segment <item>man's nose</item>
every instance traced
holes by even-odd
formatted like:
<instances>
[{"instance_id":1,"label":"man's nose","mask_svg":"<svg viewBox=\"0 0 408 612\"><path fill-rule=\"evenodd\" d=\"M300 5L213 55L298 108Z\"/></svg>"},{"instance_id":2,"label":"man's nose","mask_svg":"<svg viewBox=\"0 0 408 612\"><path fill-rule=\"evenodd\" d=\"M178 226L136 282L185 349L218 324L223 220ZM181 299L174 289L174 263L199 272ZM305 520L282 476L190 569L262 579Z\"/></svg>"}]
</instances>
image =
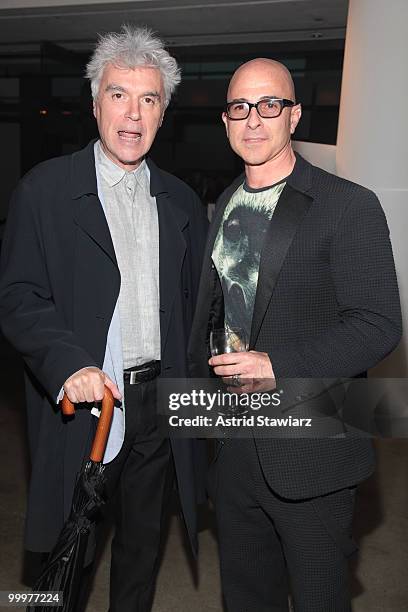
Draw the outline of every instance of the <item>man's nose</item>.
<instances>
[{"instance_id":1,"label":"man's nose","mask_svg":"<svg viewBox=\"0 0 408 612\"><path fill-rule=\"evenodd\" d=\"M140 119L140 101L138 100L129 100L129 103L125 113L126 118L128 118L134 121L136 121Z\"/></svg>"},{"instance_id":2,"label":"man's nose","mask_svg":"<svg viewBox=\"0 0 408 612\"><path fill-rule=\"evenodd\" d=\"M255 129L256 128L260 125L261 121L260 117L257 111L256 107L251 107L249 115L247 119L247 124L251 129Z\"/></svg>"}]
</instances>

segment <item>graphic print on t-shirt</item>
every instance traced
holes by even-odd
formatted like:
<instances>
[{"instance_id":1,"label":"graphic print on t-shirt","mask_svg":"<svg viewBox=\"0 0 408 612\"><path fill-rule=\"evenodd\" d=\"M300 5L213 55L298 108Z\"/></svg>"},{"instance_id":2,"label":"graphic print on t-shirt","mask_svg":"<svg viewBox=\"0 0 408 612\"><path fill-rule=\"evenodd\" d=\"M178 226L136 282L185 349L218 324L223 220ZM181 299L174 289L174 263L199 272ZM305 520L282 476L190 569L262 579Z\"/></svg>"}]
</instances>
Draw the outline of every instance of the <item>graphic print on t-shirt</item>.
<instances>
[{"instance_id":1,"label":"graphic print on t-shirt","mask_svg":"<svg viewBox=\"0 0 408 612\"><path fill-rule=\"evenodd\" d=\"M244 184L240 186L231 198L224 211L223 218L214 245L212 256L213 261L221 281L224 299L225 317L225 325L230 328L243 328L249 340L258 279L260 258L266 232L285 182L281 182L273 186L260 190L252 190Z\"/></svg>"}]
</instances>

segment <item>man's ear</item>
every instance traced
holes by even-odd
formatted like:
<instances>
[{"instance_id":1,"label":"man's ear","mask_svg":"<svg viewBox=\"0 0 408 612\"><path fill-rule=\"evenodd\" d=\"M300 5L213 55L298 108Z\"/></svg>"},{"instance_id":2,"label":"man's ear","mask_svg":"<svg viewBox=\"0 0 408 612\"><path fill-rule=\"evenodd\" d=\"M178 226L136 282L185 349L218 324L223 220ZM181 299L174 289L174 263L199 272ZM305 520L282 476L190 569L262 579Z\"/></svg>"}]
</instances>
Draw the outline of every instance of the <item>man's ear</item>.
<instances>
[{"instance_id":1,"label":"man's ear","mask_svg":"<svg viewBox=\"0 0 408 612\"><path fill-rule=\"evenodd\" d=\"M227 137L229 137L229 129L228 118L226 113L225 110L222 114L222 120L224 123L226 131Z\"/></svg>"},{"instance_id":2,"label":"man's ear","mask_svg":"<svg viewBox=\"0 0 408 612\"><path fill-rule=\"evenodd\" d=\"M290 123L290 134L294 134L296 128L300 120L302 113L302 111L301 104L297 104L291 108Z\"/></svg>"},{"instance_id":3,"label":"man's ear","mask_svg":"<svg viewBox=\"0 0 408 612\"><path fill-rule=\"evenodd\" d=\"M93 100L92 109L93 107L93 114L96 119L96 102L97 101Z\"/></svg>"}]
</instances>

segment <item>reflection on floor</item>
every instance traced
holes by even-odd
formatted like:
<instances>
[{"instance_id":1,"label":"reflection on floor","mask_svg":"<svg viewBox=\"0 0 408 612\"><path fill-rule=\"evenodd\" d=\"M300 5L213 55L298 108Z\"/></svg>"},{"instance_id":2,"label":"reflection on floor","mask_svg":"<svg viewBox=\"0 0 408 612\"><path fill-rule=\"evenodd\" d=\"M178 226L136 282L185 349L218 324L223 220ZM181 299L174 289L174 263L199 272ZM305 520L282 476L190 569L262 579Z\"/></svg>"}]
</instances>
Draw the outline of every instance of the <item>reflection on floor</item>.
<instances>
[{"instance_id":1,"label":"reflection on floor","mask_svg":"<svg viewBox=\"0 0 408 612\"><path fill-rule=\"evenodd\" d=\"M408 610L408 583L407 579L408 551L408 439L390 439L377 442L378 466L376 474L359 489L355 525L355 534L360 547L360 556L352 564L353 612L403 612ZM25 432L21 365L12 351L3 342L0 346L0 533L1 546L0 590L28 590L23 581L23 559L22 538L28 469ZM181 526L177 515L172 518L167 545L159 577L154 607L155 612L222 612L216 542L211 524L212 516L208 511L203 518L203 528L200 535L201 558L196 569L186 553ZM108 609L109 555L109 542L107 542L99 563L86 612L101 612Z\"/></svg>"}]
</instances>

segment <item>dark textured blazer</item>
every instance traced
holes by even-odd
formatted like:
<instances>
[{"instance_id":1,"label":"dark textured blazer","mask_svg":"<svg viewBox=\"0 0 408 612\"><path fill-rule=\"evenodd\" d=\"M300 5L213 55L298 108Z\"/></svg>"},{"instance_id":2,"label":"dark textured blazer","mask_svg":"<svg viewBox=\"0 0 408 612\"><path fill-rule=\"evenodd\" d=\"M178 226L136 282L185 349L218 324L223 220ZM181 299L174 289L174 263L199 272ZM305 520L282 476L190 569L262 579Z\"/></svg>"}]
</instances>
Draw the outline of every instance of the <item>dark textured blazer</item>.
<instances>
[{"instance_id":1,"label":"dark textured blazer","mask_svg":"<svg viewBox=\"0 0 408 612\"><path fill-rule=\"evenodd\" d=\"M373 192L314 167L297 154L296 164L281 195L267 231L261 255L259 275L250 340L250 349L269 353L279 389L285 378L315 379L358 376L374 366L393 350L400 340L402 329L399 295L388 228L382 208ZM372 472L374 464L371 441L344 435L323 439L256 439L262 469L271 487L283 497L297 499L315 496L358 483ZM208 337L211 327L223 325L222 298L219 279L211 260L213 247L225 207L234 191L243 180L243 175L219 197L205 252L203 269L189 350L190 372L195 377L209 377L208 356Z\"/></svg>"},{"instance_id":2,"label":"dark textured blazer","mask_svg":"<svg viewBox=\"0 0 408 612\"><path fill-rule=\"evenodd\" d=\"M39 164L21 180L13 196L2 249L0 292L0 317L3 333L21 354L25 362L28 425L32 465L26 528L26 547L35 551L47 551L52 547L70 507L76 475L87 452L94 419L88 409L77 410L75 418L65 422L54 402L64 381L77 370L90 365L102 367L110 322L119 293L120 275L109 230L97 193L93 141L87 147L76 153ZM151 194L156 197L159 223L160 313L162 376L181 377L186 375L186 352L196 299L207 225L204 209L194 192L179 179L159 169L149 160ZM196 549L196 502L204 493L204 480L200 491L200 451L196 442L191 440L174 440L173 450L182 505L191 541Z\"/></svg>"}]
</instances>

